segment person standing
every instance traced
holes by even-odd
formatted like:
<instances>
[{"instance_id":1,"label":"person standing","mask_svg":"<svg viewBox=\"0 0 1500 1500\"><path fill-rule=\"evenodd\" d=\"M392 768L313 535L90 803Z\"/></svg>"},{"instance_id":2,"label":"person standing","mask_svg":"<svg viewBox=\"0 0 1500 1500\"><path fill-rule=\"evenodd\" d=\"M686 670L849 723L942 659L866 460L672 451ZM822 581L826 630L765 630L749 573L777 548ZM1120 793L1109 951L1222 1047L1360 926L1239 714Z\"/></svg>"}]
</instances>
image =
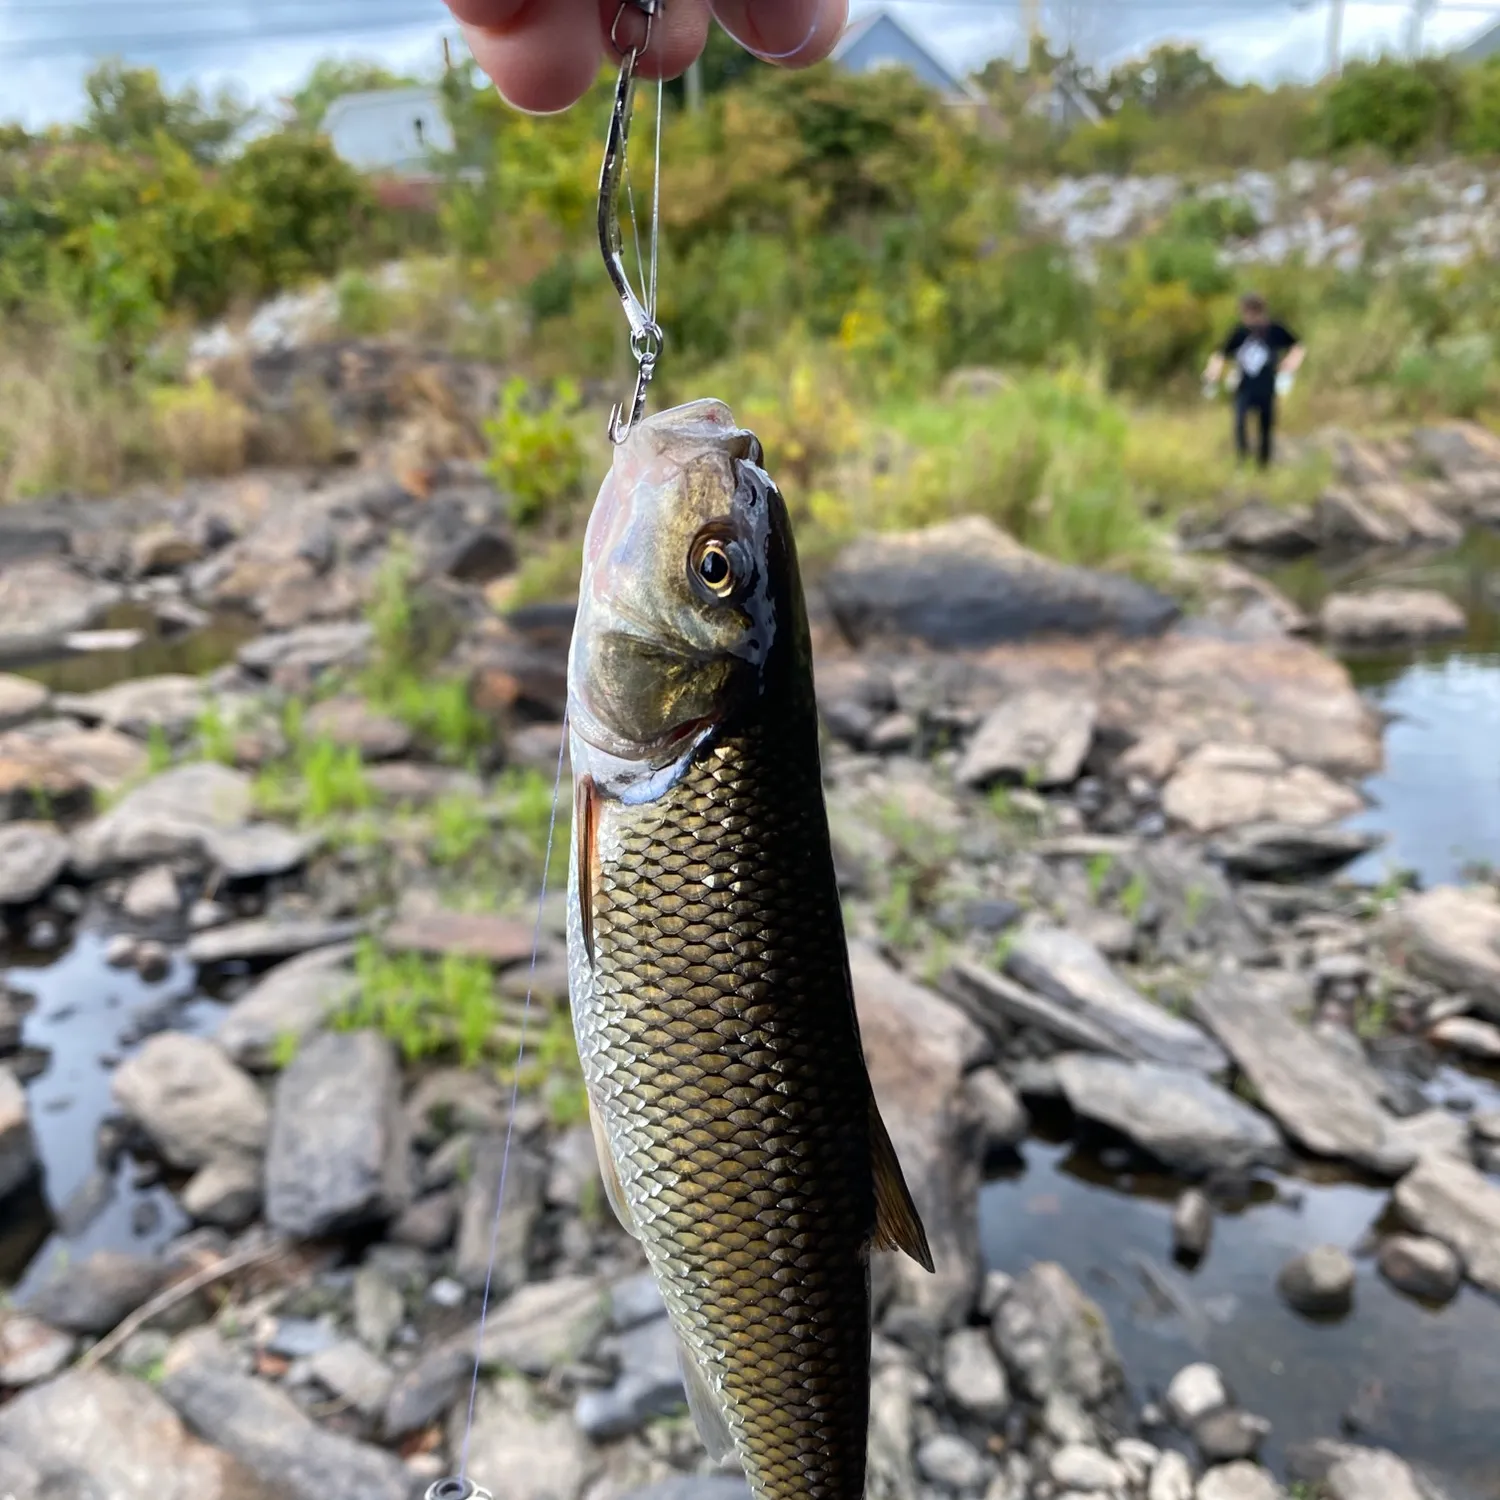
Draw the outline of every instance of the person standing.
<instances>
[{"instance_id":1,"label":"person standing","mask_svg":"<svg viewBox=\"0 0 1500 1500\"><path fill-rule=\"evenodd\" d=\"M1258 430L1257 462L1264 469L1272 457L1277 394L1285 394L1306 353L1297 338L1284 324L1271 318L1264 298L1251 292L1240 298L1240 319L1220 350L1212 354L1204 373L1205 382L1216 388L1228 361L1234 361L1239 379L1235 388L1235 436L1237 455L1242 461L1250 455L1248 420L1252 412L1256 415Z\"/></svg>"}]
</instances>

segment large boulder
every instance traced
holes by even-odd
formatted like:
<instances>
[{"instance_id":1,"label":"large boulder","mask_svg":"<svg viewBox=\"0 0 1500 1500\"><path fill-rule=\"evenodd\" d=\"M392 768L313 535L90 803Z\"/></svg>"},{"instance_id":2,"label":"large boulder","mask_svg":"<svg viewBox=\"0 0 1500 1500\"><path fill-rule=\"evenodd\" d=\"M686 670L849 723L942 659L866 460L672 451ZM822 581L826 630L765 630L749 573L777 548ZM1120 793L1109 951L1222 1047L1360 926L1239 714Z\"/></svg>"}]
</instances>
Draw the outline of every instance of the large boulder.
<instances>
[{"instance_id":1,"label":"large boulder","mask_svg":"<svg viewBox=\"0 0 1500 1500\"><path fill-rule=\"evenodd\" d=\"M1500 901L1484 889L1439 886L1418 894L1407 895L1398 911L1396 924L1398 943L1413 971L1447 988L1464 993L1485 1013L1500 1021Z\"/></svg>"}]
</instances>

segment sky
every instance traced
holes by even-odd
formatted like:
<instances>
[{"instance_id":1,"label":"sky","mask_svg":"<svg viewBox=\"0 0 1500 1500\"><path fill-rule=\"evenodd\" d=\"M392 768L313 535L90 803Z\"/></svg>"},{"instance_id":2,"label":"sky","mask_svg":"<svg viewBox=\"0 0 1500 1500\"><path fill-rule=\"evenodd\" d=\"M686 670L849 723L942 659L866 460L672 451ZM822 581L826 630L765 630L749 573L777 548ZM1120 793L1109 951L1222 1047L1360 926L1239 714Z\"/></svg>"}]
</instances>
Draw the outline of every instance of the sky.
<instances>
[{"instance_id":1,"label":"sky","mask_svg":"<svg viewBox=\"0 0 1500 1500\"><path fill-rule=\"evenodd\" d=\"M333 54L378 58L397 68L430 69L437 63L444 33L457 38L441 0L174 0L0 0L0 118L18 119L33 128L74 117L80 108L82 76L96 59L113 54L156 66L174 86L191 81L211 90L229 82L257 102L270 102L293 87L319 57ZM1053 41L1072 42L1084 59L1101 64L1167 39L1196 41L1235 80L1307 79L1321 71L1326 55L1329 0L1226 0L1043 0L1044 22ZM906 22L951 64L972 69L994 55L1020 55L1022 29L1020 0L903 0L883 6ZM1348 57L1406 46L1408 0L1347 0L1342 51ZM1424 43L1430 50L1451 47L1500 19L1500 0L1429 0ZM864 0L852 0L855 17L877 7Z\"/></svg>"}]
</instances>

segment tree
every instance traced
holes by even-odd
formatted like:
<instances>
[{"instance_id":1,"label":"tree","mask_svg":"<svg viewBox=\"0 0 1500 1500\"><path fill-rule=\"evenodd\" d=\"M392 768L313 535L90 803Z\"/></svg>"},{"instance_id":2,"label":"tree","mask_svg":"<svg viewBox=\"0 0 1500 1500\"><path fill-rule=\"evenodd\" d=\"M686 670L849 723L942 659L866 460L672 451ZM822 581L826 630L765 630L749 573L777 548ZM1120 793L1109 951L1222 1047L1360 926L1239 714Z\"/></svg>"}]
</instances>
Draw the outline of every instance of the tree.
<instances>
[{"instance_id":1,"label":"tree","mask_svg":"<svg viewBox=\"0 0 1500 1500\"><path fill-rule=\"evenodd\" d=\"M1155 47L1143 57L1132 59L1116 67L1110 74L1105 86L1105 93L1111 107L1116 109L1133 104L1155 115L1172 113L1212 93L1227 89L1229 85L1215 65L1194 46L1169 43Z\"/></svg>"},{"instance_id":2,"label":"tree","mask_svg":"<svg viewBox=\"0 0 1500 1500\"><path fill-rule=\"evenodd\" d=\"M255 112L243 105L231 89L222 90L210 104L191 85L176 95L167 93L155 68L129 66L116 59L98 65L84 80L89 107L80 134L118 148L137 149L150 146L159 133L165 135L202 165L214 161L253 118Z\"/></svg>"},{"instance_id":3,"label":"tree","mask_svg":"<svg viewBox=\"0 0 1500 1500\"><path fill-rule=\"evenodd\" d=\"M393 72L374 60L326 58L319 61L303 83L288 99L297 124L308 130L320 130L328 107L339 97L353 93L415 85L419 80Z\"/></svg>"}]
</instances>

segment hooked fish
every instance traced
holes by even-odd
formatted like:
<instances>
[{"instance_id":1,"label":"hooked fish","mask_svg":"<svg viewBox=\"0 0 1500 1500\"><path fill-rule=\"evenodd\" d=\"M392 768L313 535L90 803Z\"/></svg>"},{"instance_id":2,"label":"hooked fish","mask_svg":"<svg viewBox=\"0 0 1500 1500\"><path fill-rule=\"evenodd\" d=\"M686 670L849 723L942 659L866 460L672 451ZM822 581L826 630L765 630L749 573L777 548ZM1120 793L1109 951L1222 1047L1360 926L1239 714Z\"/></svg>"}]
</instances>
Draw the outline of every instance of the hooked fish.
<instances>
[{"instance_id":1,"label":"hooked fish","mask_svg":"<svg viewBox=\"0 0 1500 1500\"><path fill-rule=\"evenodd\" d=\"M641 1242L676 1331L688 1402L703 1444L718 1462L737 1455L756 1500L863 1500L866 1465L871 1327L869 1251L901 1249L930 1271L933 1256L874 1097L861 1046L823 794L807 612L786 504L763 467L762 447L721 402L703 399L641 420L618 447L589 521L568 678L570 745L576 795L568 933L572 1013L607 1197L624 1228Z\"/></svg>"}]
</instances>

